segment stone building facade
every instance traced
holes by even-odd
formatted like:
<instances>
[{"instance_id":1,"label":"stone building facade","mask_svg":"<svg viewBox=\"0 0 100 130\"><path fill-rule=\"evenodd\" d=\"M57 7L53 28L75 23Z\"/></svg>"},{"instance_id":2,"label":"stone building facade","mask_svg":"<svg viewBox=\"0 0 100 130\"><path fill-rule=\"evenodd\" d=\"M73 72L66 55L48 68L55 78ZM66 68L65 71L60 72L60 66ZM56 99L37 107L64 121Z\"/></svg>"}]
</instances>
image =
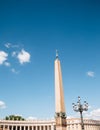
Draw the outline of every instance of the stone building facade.
<instances>
[{"instance_id":1,"label":"stone building facade","mask_svg":"<svg viewBox=\"0 0 100 130\"><path fill-rule=\"evenodd\" d=\"M37 120L29 121L31 120L27 121L29 120L25 121L14 121L4 120L0 120L0 130L56 130L56 121L54 120ZM79 118L73 118L69 119L66 119L67 124L66 125L66 130L81 130L81 122ZM100 121L98 120L96 120L84 119L84 129L87 130L100 130Z\"/></svg>"}]
</instances>

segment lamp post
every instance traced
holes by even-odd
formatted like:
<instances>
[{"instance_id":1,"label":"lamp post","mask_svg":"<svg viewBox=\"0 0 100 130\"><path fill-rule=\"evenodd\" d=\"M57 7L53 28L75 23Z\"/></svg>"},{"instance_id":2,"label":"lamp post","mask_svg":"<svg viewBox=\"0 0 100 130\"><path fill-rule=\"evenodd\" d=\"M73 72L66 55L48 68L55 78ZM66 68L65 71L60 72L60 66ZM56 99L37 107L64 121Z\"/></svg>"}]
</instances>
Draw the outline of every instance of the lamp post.
<instances>
[{"instance_id":1,"label":"lamp post","mask_svg":"<svg viewBox=\"0 0 100 130\"><path fill-rule=\"evenodd\" d=\"M73 110L77 112L80 112L81 122L81 126L82 130L84 130L84 125L82 112L85 111L89 110L88 109L88 104L85 100L83 104L82 105L80 101L81 99L78 95L78 100L76 104L74 103L72 103L73 107Z\"/></svg>"}]
</instances>

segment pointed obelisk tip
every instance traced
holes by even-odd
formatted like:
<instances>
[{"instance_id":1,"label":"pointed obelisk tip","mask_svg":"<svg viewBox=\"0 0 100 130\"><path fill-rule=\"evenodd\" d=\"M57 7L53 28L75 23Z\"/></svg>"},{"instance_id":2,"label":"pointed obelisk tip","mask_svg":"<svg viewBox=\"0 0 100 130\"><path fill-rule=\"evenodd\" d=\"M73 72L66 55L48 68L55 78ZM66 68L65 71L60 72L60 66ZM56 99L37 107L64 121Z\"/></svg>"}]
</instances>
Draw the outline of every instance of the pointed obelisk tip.
<instances>
[{"instance_id":1,"label":"pointed obelisk tip","mask_svg":"<svg viewBox=\"0 0 100 130\"><path fill-rule=\"evenodd\" d=\"M58 50L56 50L56 59L58 59Z\"/></svg>"}]
</instances>

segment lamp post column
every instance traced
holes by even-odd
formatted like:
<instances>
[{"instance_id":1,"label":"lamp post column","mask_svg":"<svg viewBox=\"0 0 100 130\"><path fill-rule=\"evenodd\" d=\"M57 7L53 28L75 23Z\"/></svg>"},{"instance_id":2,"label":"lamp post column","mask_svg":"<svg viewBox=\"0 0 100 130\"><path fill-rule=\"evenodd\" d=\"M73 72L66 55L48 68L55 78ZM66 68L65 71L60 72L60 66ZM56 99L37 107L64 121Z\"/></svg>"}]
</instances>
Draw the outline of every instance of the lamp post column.
<instances>
[{"instance_id":1,"label":"lamp post column","mask_svg":"<svg viewBox=\"0 0 100 130\"><path fill-rule=\"evenodd\" d=\"M80 112L81 124L81 129L84 130L84 125L82 112L85 111L89 110L88 109L88 104L85 100L83 105L82 103L81 105L80 99L81 101L80 97L78 97L78 101L75 105L75 103L73 103L73 110L77 112Z\"/></svg>"},{"instance_id":2,"label":"lamp post column","mask_svg":"<svg viewBox=\"0 0 100 130\"><path fill-rule=\"evenodd\" d=\"M80 111L81 120L81 124L82 130L84 130L84 126L83 119L82 111Z\"/></svg>"}]
</instances>

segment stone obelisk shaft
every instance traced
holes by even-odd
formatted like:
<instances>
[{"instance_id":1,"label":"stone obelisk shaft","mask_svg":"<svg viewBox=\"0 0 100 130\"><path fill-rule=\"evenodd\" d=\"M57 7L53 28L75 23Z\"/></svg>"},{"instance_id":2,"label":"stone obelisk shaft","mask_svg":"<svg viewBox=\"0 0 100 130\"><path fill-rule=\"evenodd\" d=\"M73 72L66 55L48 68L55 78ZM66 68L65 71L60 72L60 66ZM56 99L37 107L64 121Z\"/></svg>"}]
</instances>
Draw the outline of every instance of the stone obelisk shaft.
<instances>
[{"instance_id":1,"label":"stone obelisk shaft","mask_svg":"<svg viewBox=\"0 0 100 130\"><path fill-rule=\"evenodd\" d=\"M56 59L55 62L55 96L56 102L55 100L56 105L55 109L56 108L55 112L56 110L56 113L63 112L65 112L65 108L64 99L63 87L62 80L62 75L61 70L60 63L59 59Z\"/></svg>"},{"instance_id":2,"label":"stone obelisk shaft","mask_svg":"<svg viewBox=\"0 0 100 130\"><path fill-rule=\"evenodd\" d=\"M56 130L66 130L66 124L67 126L66 121L66 114L65 109L64 96L63 89L62 76L60 62L58 58L58 56L56 56L55 65L55 107L56 117L55 115L56 123Z\"/></svg>"}]
</instances>

